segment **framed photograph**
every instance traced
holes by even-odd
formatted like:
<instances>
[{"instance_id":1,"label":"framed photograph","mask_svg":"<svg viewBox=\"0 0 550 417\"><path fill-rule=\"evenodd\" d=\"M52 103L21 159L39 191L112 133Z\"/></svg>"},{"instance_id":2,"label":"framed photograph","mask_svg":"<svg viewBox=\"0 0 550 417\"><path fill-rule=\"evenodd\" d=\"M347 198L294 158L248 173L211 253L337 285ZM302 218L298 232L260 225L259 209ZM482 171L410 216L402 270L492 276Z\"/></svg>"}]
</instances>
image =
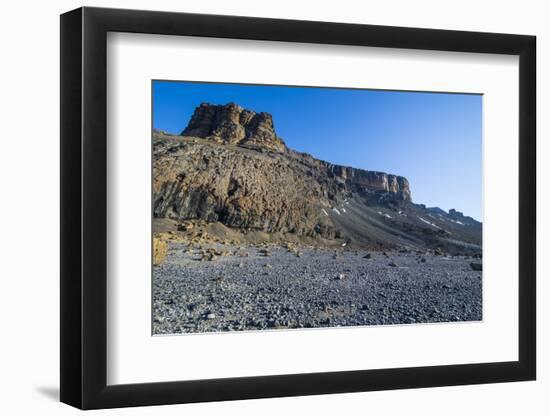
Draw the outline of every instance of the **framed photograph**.
<instances>
[{"instance_id":1,"label":"framed photograph","mask_svg":"<svg viewBox=\"0 0 550 417\"><path fill-rule=\"evenodd\" d=\"M536 375L535 258L536 239L535 146L535 37L530 36L241 17L93 8L83 8L61 15L61 402L86 409L534 380Z\"/></svg>"}]
</instances>

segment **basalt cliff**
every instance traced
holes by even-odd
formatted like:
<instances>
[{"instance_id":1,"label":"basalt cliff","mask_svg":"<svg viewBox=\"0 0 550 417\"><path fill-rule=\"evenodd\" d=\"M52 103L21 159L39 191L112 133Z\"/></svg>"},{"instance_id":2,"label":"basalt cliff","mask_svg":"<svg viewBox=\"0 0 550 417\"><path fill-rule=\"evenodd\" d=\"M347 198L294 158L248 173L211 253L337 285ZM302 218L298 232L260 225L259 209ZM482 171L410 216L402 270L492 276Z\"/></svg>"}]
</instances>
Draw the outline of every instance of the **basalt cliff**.
<instances>
[{"instance_id":1,"label":"basalt cliff","mask_svg":"<svg viewBox=\"0 0 550 417\"><path fill-rule=\"evenodd\" d=\"M445 247L460 251L481 250L481 223L454 211L450 213L413 203L408 180L402 176L338 165L317 159L310 155L290 149L276 133L272 116L267 113L257 113L233 103L218 105L204 103L196 108L186 128L178 136L159 131L153 131L153 214L155 218L164 218L176 221L200 220L206 222L218 222L228 227L246 231L254 230L270 233L286 233L313 238L336 239L345 244L379 247Z\"/></svg>"}]
</instances>

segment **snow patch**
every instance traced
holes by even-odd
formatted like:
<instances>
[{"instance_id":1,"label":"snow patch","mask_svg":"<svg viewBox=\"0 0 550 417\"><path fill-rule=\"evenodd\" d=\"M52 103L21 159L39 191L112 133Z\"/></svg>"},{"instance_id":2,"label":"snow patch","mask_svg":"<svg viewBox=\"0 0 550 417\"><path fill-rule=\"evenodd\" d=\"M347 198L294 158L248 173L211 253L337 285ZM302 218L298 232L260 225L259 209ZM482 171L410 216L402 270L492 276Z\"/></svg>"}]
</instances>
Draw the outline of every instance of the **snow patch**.
<instances>
[{"instance_id":1,"label":"snow patch","mask_svg":"<svg viewBox=\"0 0 550 417\"><path fill-rule=\"evenodd\" d=\"M322 207L322 212L327 216L329 216L325 209L323 208Z\"/></svg>"},{"instance_id":2,"label":"snow patch","mask_svg":"<svg viewBox=\"0 0 550 417\"><path fill-rule=\"evenodd\" d=\"M335 207L331 209L339 215L341 215L340 211L336 208Z\"/></svg>"},{"instance_id":3,"label":"snow patch","mask_svg":"<svg viewBox=\"0 0 550 417\"><path fill-rule=\"evenodd\" d=\"M438 229L440 229L442 228L425 219L421 217L418 217L421 221L434 227Z\"/></svg>"}]
</instances>

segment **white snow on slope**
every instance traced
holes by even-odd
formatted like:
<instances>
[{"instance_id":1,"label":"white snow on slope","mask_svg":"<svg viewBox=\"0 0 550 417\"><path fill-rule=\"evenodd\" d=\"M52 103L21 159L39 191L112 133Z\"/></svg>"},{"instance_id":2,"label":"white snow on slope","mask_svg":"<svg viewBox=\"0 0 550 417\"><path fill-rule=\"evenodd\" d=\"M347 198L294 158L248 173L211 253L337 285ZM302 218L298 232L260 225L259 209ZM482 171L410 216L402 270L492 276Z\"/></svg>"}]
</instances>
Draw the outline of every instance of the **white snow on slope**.
<instances>
[{"instance_id":1,"label":"white snow on slope","mask_svg":"<svg viewBox=\"0 0 550 417\"><path fill-rule=\"evenodd\" d=\"M438 226L425 219L421 217L418 218L425 223L430 225L436 228L440 229L442 228Z\"/></svg>"}]
</instances>

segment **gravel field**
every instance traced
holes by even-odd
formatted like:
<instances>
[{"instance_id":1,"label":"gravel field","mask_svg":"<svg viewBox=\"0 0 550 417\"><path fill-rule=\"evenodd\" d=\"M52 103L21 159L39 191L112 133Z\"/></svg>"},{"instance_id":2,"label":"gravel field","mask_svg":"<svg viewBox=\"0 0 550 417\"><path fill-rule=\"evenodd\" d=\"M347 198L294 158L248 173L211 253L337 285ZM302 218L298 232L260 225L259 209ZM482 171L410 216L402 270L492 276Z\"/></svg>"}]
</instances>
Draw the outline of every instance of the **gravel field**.
<instances>
[{"instance_id":1,"label":"gravel field","mask_svg":"<svg viewBox=\"0 0 550 417\"><path fill-rule=\"evenodd\" d=\"M288 248L271 246L241 246L222 244L211 244L198 247L183 243L171 243L164 264L153 267L153 334L197 333L225 331L349 326L482 320L482 272L471 270L472 258L439 256L432 254L357 251L310 248Z\"/></svg>"}]
</instances>

